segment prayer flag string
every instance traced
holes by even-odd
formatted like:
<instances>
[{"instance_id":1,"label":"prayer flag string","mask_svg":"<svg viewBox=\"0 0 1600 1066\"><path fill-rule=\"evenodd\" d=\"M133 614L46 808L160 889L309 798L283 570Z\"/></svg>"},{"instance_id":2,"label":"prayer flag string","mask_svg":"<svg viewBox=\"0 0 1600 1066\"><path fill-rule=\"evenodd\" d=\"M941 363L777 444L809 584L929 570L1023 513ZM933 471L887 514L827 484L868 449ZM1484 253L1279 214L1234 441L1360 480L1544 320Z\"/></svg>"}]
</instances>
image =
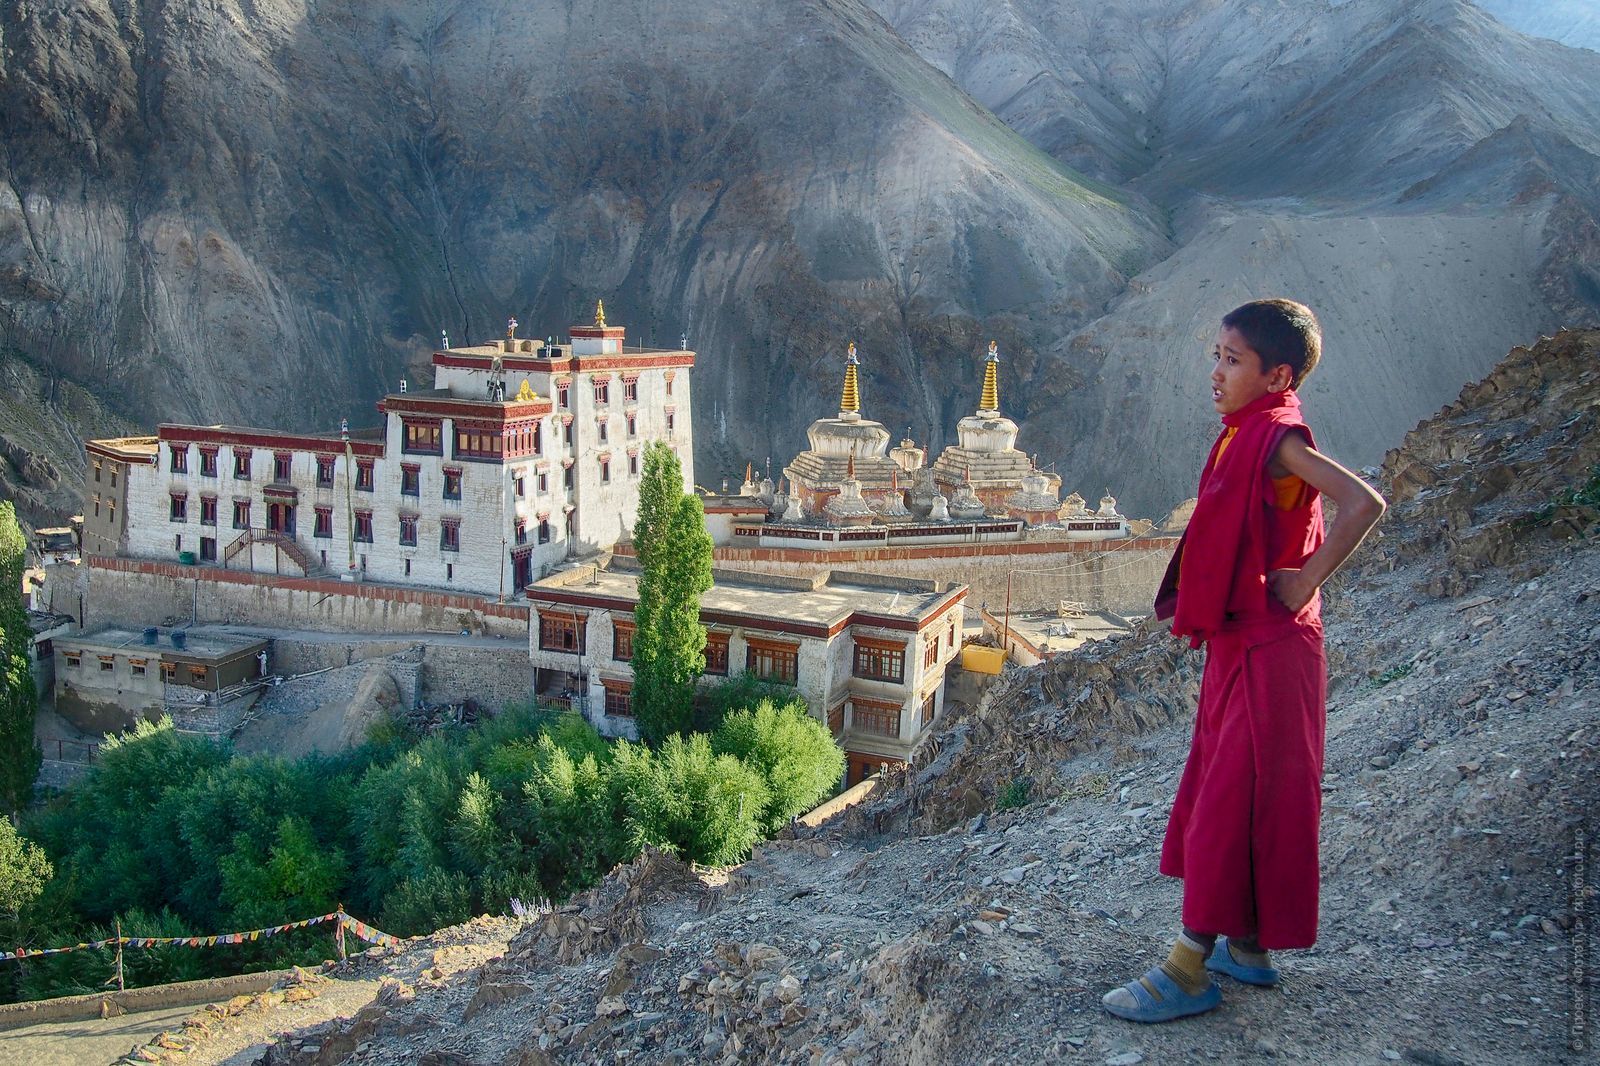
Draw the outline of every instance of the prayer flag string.
<instances>
[{"instance_id":1,"label":"prayer flag string","mask_svg":"<svg viewBox=\"0 0 1600 1066\"><path fill-rule=\"evenodd\" d=\"M253 942L285 932L334 921L364 942L379 945L395 945L400 940L352 917L341 909L331 913L266 928L221 934L180 937L151 937L123 936L59 947L43 949L17 948L11 951L0 951L0 961L39 958L79 951L100 949L119 945L134 948L151 948L167 946L186 947L210 947Z\"/></svg>"}]
</instances>

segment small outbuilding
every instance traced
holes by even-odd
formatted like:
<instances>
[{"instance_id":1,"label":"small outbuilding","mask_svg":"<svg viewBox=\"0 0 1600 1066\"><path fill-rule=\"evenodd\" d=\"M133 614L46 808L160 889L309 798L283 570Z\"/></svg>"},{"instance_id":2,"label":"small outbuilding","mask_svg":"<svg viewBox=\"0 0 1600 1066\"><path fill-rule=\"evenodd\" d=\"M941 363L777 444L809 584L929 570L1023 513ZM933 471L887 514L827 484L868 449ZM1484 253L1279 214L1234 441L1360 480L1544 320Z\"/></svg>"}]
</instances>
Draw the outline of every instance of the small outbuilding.
<instances>
[{"instance_id":1,"label":"small outbuilding","mask_svg":"<svg viewBox=\"0 0 1600 1066\"><path fill-rule=\"evenodd\" d=\"M55 678L55 710L80 731L107 734L124 731L143 719L153 721L168 713L181 725L206 733L229 733L257 694L240 687L266 674L270 641L253 636L176 628L147 627L143 630L109 625L88 631L59 635L53 639Z\"/></svg>"}]
</instances>

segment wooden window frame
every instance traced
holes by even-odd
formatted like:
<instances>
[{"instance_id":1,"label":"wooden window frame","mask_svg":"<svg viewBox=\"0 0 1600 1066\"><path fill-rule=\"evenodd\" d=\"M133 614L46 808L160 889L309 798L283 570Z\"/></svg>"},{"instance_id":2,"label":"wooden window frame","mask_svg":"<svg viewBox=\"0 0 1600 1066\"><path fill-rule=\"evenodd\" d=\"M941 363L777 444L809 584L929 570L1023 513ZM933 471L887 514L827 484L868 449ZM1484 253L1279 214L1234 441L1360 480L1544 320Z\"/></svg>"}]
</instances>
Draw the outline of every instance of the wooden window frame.
<instances>
[{"instance_id":1,"label":"wooden window frame","mask_svg":"<svg viewBox=\"0 0 1600 1066\"><path fill-rule=\"evenodd\" d=\"M317 455L316 460L316 483L318 487L328 488L334 486L336 474L336 458L331 455Z\"/></svg>"},{"instance_id":2,"label":"wooden window frame","mask_svg":"<svg viewBox=\"0 0 1600 1066\"><path fill-rule=\"evenodd\" d=\"M574 612L564 612L540 609L539 614L539 649L544 651L581 655L586 654L586 615Z\"/></svg>"},{"instance_id":3,"label":"wooden window frame","mask_svg":"<svg viewBox=\"0 0 1600 1066\"><path fill-rule=\"evenodd\" d=\"M636 628L635 623L623 621L613 621L612 659L616 661L631 662L633 657L633 645Z\"/></svg>"},{"instance_id":4,"label":"wooden window frame","mask_svg":"<svg viewBox=\"0 0 1600 1066\"><path fill-rule=\"evenodd\" d=\"M852 697L851 728L853 732L899 740L903 707L896 703Z\"/></svg>"},{"instance_id":5,"label":"wooden window frame","mask_svg":"<svg viewBox=\"0 0 1600 1066\"><path fill-rule=\"evenodd\" d=\"M442 518L440 532L440 551L455 552L460 552L460 535L461 523L460 519Z\"/></svg>"},{"instance_id":6,"label":"wooden window frame","mask_svg":"<svg viewBox=\"0 0 1600 1066\"><path fill-rule=\"evenodd\" d=\"M760 639L747 639L746 671L765 681L775 684L798 685L798 662L801 645Z\"/></svg>"},{"instance_id":7,"label":"wooden window frame","mask_svg":"<svg viewBox=\"0 0 1600 1066\"><path fill-rule=\"evenodd\" d=\"M906 643L860 637L855 637L852 661L852 676L856 678L891 683L904 684Z\"/></svg>"},{"instance_id":8,"label":"wooden window frame","mask_svg":"<svg viewBox=\"0 0 1600 1066\"><path fill-rule=\"evenodd\" d=\"M185 475L188 471L188 462L189 448L186 444L182 448L169 445L170 467L170 472Z\"/></svg>"},{"instance_id":9,"label":"wooden window frame","mask_svg":"<svg viewBox=\"0 0 1600 1066\"><path fill-rule=\"evenodd\" d=\"M731 636L725 633L714 633L708 633L705 649L705 662L704 675L726 677L729 673Z\"/></svg>"},{"instance_id":10,"label":"wooden window frame","mask_svg":"<svg viewBox=\"0 0 1600 1066\"><path fill-rule=\"evenodd\" d=\"M602 678L601 683L604 690L604 712L607 717L633 719L635 715L631 705L632 682L621 680Z\"/></svg>"}]
</instances>

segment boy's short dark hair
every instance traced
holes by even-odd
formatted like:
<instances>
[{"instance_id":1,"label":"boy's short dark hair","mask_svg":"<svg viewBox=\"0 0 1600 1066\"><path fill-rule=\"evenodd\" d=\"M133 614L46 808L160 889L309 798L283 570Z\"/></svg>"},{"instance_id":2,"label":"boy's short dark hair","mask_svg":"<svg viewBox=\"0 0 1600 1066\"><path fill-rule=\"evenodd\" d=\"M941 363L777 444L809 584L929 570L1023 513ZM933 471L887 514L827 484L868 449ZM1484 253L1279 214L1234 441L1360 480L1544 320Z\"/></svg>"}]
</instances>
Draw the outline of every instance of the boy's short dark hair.
<instances>
[{"instance_id":1,"label":"boy's short dark hair","mask_svg":"<svg viewBox=\"0 0 1600 1066\"><path fill-rule=\"evenodd\" d=\"M1250 301L1234 309L1222 318L1222 325L1237 331L1261 358L1263 373L1270 373L1276 365L1287 364L1293 372L1292 386L1298 389L1320 361L1322 336L1319 323L1310 308L1298 302L1281 298Z\"/></svg>"}]
</instances>

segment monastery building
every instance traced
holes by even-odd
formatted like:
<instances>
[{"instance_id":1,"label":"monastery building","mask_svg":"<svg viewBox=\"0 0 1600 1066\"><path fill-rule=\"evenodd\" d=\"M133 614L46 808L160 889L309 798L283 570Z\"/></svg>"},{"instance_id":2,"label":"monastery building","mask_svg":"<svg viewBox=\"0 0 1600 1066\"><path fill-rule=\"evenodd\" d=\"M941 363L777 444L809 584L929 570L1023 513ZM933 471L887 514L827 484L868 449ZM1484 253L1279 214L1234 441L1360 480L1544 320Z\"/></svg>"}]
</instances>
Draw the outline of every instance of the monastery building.
<instances>
[{"instance_id":1,"label":"monastery building","mask_svg":"<svg viewBox=\"0 0 1600 1066\"><path fill-rule=\"evenodd\" d=\"M602 305L592 324L572 326L567 344L517 339L513 319L503 341L434 352L432 389L401 389L378 402L382 424L374 429L301 434L234 426L162 424L154 436L87 441L90 471L84 530L85 552L293 576L327 575L511 597L563 559L600 552L627 534L636 516L642 445L665 440L680 456L688 489L693 483L689 372L694 352L624 346L624 327L606 324Z\"/></svg>"}]
</instances>

